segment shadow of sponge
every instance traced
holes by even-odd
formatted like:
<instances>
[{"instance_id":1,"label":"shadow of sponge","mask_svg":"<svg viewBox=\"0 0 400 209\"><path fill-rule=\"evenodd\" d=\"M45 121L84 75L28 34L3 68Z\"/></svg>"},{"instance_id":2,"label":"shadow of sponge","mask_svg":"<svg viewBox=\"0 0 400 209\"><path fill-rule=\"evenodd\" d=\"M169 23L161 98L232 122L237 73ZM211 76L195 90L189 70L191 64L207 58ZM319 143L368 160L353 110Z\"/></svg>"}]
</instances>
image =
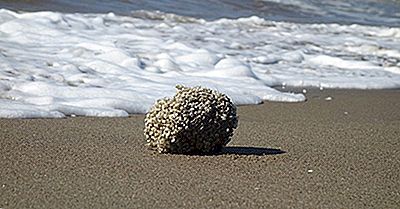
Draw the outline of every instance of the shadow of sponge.
<instances>
[{"instance_id":1,"label":"shadow of sponge","mask_svg":"<svg viewBox=\"0 0 400 209\"><path fill-rule=\"evenodd\" d=\"M227 147L223 147L220 153L221 154L226 154L245 155L275 155L282 154L286 153L286 152L280 149L269 148L257 147L249 147L233 146L229 146Z\"/></svg>"}]
</instances>

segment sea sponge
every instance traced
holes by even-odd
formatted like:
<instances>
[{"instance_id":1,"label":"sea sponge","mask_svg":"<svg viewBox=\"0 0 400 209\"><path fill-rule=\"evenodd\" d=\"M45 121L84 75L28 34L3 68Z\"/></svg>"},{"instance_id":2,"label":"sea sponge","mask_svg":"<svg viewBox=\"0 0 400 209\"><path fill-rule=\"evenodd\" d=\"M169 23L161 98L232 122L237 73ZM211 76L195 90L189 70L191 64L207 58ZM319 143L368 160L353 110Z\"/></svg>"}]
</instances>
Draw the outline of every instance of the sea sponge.
<instances>
[{"instance_id":1,"label":"sea sponge","mask_svg":"<svg viewBox=\"0 0 400 209\"><path fill-rule=\"evenodd\" d=\"M236 107L233 103L230 98L223 94L210 89L199 87L195 87L191 88L178 85L176 87L178 91L174 97L161 99L156 102L145 117L145 127L144 131L148 147L156 150L161 153L198 154L204 154L217 152L230 141L234 130L237 126L238 120L236 113Z\"/></svg>"}]
</instances>

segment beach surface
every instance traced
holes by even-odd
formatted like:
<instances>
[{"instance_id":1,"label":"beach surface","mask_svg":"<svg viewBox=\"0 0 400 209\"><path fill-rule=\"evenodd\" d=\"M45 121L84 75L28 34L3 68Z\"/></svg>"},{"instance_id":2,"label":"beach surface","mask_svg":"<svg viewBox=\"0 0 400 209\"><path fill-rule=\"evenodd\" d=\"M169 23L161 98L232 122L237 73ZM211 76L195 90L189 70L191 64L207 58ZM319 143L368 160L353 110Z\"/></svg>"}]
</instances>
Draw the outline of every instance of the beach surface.
<instances>
[{"instance_id":1,"label":"beach surface","mask_svg":"<svg viewBox=\"0 0 400 209\"><path fill-rule=\"evenodd\" d=\"M0 119L0 208L213 208L400 208L400 90L359 91L355 90L307 90L307 102L293 103L266 102L261 105L242 106L238 107L239 125L231 142L221 154L207 156L197 156L157 154L144 147L143 122L144 115L135 115L128 118L102 118L80 117L60 119Z\"/></svg>"}]
</instances>

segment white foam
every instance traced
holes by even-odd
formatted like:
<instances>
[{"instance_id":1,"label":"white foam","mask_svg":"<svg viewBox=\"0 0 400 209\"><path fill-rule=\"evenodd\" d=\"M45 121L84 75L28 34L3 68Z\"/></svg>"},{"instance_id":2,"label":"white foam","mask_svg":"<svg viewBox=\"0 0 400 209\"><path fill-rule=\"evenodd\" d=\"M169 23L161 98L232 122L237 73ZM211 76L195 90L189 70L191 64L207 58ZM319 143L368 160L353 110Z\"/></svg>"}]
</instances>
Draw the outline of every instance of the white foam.
<instances>
[{"instance_id":1,"label":"white foam","mask_svg":"<svg viewBox=\"0 0 400 209\"><path fill-rule=\"evenodd\" d=\"M298 102L306 100L304 94L285 93L274 90L273 86L295 86L299 87L375 89L400 87L400 72L399 68L400 52L399 28L376 27L353 25L348 26L333 24L299 24L267 21L257 17L208 21L155 12L143 12L148 19L144 19L108 14L65 14L53 12L19 13L0 9L0 117L16 118L37 117L63 117L67 115L122 117L135 113L145 113L157 99L173 95L175 91L174 86L180 84L191 86L200 85L218 90L230 96L236 104L259 104L264 100L288 102Z\"/></svg>"},{"instance_id":2,"label":"white foam","mask_svg":"<svg viewBox=\"0 0 400 209\"><path fill-rule=\"evenodd\" d=\"M231 77L235 77L247 79L258 79L256 75L254 73L249 65L238 60L234 58L230 58L225 58L221 60L217 63L216 64L213 70L208 73L208 76Z\"/></svg>"}]
</instances>

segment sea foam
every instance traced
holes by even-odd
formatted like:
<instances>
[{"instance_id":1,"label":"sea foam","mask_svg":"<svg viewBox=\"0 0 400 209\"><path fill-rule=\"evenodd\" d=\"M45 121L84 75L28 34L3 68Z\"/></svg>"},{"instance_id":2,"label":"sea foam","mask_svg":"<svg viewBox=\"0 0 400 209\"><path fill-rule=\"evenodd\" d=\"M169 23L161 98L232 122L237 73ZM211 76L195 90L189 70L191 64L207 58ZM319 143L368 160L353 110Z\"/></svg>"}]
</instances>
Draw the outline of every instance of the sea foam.
<instances>
[{"instance_id":1,"label":"sea foam","mask_svg":"<svg viewBox=\"0 0 400 209\"><path fill-rule=\"evenodd\" d=\"M106 14L67 14L52 12L16 13L1 8L0 13L0 117L13 118L52 117L63 117L69 115L123 117L136 113L145 113L157 99L174 95L174 85L194 86L199 85L217 90L226 94L237 104L259 104L264 100L284 102L300 102L306 99L303 94L285 93L271 87L283 85L302 87L374 89L393 88L400 88L400 28L351 25L325 24L303 24L268 21L258 17L231 19L221 19L210 21L161 13L142 12L142 17L119 16L112 13Z\"/></svg>"}]
</instances>

